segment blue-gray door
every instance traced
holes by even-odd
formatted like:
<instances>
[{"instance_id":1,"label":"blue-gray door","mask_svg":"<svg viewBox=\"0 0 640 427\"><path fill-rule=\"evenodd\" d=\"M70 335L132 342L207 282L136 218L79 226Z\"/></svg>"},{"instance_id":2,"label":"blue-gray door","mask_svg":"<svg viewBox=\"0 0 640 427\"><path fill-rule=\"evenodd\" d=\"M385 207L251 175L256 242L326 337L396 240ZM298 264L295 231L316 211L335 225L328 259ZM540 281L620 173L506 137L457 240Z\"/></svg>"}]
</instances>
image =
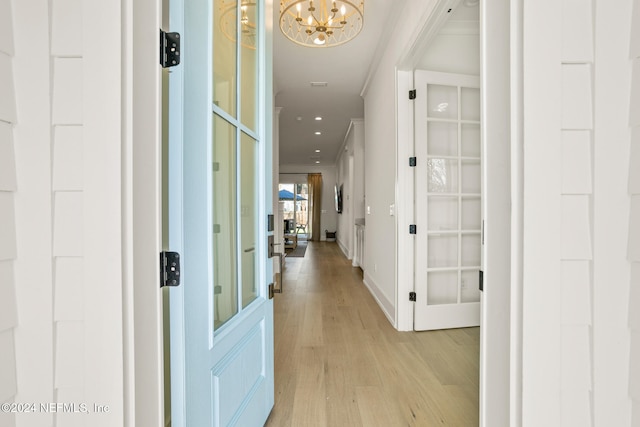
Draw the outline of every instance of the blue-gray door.
<instances>
[{"instance_id":1,"label":"blue-gray door","mask_svg":"<svg viewBox=\"0 0 640 427\"><path fill-rule=\"evenodd\" d=\"M270 111L265 108L267 73L266 60L263 1L239 4L221 0L171 0L170 30L181 32L183 62L169 73L169 220L169 248L182 254L182 286L170 290L171 358L171 402L172 426L263 426L273 405L273 303L268 297L268 284L273 274L271 264L267 265L267 206L271 206L270 198L271 172L267 123L271 120Z\"/></svg>"}]
</instances>

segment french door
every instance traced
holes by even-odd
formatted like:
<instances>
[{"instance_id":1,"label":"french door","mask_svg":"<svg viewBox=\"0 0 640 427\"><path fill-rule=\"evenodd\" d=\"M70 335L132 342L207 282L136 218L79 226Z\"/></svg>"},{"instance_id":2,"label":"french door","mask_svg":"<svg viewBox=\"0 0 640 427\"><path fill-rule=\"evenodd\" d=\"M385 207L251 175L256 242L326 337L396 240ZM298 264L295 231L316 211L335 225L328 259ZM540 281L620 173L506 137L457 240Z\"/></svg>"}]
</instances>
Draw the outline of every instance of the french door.
<instances>
[{"instance_id":1,"label":"french door","mask_svg":"<svg viewBox=\"0 0 640 427\"><path fill-rule=\"evenodd\" d=\"M416 301L414 315L414 330L426 330L478 326L480 322L480 305L479 274L481 263L481 175L480 94L478 77L415 70L414 80L418 95L415 101L415 148L418 161L416 168L416 214L418 228L416 238Z\"/></svg>"},{"instance_id":2,"label":"french door","mask_svg":"<svg viewBox=\"0 0 640 427\"><path fill-rule=\"evenodd\" d=\"M167 184L169 201L169 249L182 254L182 285L170 290L171 360L171 421L173 426L237 426L263 425L273 405L273 303L268 297L267 285L272 274L271 264L267 262L267 208L270 204L271 167L268 159L270 143L265 125L271 118L266 99L267 74L265 44L265 19L264 2L238 3L225 0L170 0L170 29L182 34L182 63L171 71L169 78L169 143Z\"/></svg>"}]
</instances>

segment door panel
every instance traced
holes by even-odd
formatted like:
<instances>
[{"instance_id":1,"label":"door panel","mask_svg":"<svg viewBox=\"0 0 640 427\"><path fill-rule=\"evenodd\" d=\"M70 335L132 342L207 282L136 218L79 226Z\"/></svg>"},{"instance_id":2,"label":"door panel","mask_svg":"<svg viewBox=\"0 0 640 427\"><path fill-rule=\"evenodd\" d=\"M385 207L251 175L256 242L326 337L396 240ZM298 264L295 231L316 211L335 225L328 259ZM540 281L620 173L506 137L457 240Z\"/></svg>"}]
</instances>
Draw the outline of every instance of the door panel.
<instances>
[{"instance_id":1,"label":"door panel","mask_svg":"<svg viewBox=\"0 0 640 427\"><path fill-rule=\"evenodd\" d=\"M257 160L257 141L243 132L241 136L240 147L240 177L241 184L240 188L241 202L240 210L241 226L240 234L242 253L241 267L242 275L242 304L243 308L258 297L256 285L256 272L258 268L256 254L257 239L256 239L258 212L257 199L258 195L257 176L258 165Z\"/></svg>"},{"instance_id":2,"label":"door panel","mask_svg":"<svg viewBox=\"0 0 640 427\"><path fill-rule=\"evenodd\" d=\"M213 184L212 199L213 227L213 272L215 285L214 290L214 330L218 329L238 312L238 297L237 286L238 280L237 267L237 245L236 241L237 229L236 221L237 205L236 173L237 175L235 141L237 132L235 127L217 115L213 115L213 138L211 144L213 155L212 170Z\"/></svg>"},{"instance_id":3,"label":"door panel","mask_svg":"<svg viewBox=\"0 0 640 427\"><path fill-rule=\"evenodd\" d=\"M271 174L266 129L257 129L255 124L269 120L265 108L257 108L257 99L266 99L267 70L258 74L257 59L266 60L264 55L240 53L239 35L228 37L221 30L223 17L236 17L224 25L239 32L240 5L224 0L171 0L171 7L184 11L184 27L170 29L183 33L183 62L170 76L169 203L172 207L169 220L170 248L182 253L182 285L171 290L171 359L172 425L193 427L263 425L273 405L273 303L268 299L267 280L272 274L266 251L267 232L266 228L267 206L271 196L266 191ZM254 5L257 15L252 15L258 40L264 33L264 16ZM248 75L253 83L238 85Z\"/></svg>"},{"instance_id":4,"label":"door panel","mask_svg":"<svg viewBox=\"0 0 640 427\"><path fill-rule=\"evenodd\" d=\"M425 330L474 326L480 325L480 294L478 288L478 278L481 261L481 211L480 112L479 79L475 77L420 71L416 71L414 78L419 96L415 99L416 155L421 160L416 168L416 215L418 224L422 224L416 237L416 301L414 315L414 330Z\"/></svg>"}]
</instances>

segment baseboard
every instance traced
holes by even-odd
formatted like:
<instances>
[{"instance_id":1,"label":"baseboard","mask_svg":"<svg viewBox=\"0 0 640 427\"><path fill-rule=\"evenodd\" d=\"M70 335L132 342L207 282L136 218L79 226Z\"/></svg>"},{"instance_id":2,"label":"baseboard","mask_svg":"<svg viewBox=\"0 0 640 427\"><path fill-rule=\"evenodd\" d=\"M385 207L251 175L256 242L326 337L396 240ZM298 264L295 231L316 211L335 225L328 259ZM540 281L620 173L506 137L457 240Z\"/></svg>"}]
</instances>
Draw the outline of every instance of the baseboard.
<instances>
[{"instance_id":1,"label":"baseboard","mask_svg":"<svg viewBox=\"0 0 640 427\"><path fill-rule=\"evenodd\" d=\"M397 329L397 326L395 320L395 313L394 304L386 298L381 289L377 284L373 278L366 272L364 272L363 282L370 292L393 327Z\"/></svg>"},{"instance_id":2,"label":"baseboard","mask_svg":"<svg viewBox=\"0 0 640 427\"><path fill-rule=\"evenodd\" d=\"M345 245L344 245L340 239L337 239L337 241L339 248L340 248L347 259L351 260L351 257Z\"/></svg>"}]
</instances>

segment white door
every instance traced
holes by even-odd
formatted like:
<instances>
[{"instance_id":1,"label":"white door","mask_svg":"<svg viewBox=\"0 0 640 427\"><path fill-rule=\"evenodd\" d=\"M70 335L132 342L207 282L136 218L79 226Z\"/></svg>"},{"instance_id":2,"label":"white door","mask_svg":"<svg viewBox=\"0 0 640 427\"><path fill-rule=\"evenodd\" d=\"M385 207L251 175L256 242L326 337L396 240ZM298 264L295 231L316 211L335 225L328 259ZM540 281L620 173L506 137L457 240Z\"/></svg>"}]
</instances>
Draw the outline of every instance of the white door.
<instances>
[{"instance_id":1,"label":"white door","mask_svg":"<svg viewBox=\"0 0 640 427\"><path fill-rule=\"evenodd\" d=\"M481 263L481 181L480 94L478 77L415 70L414 78L417 95L415 101L416 203L416 299L414 315L414 330L426 330L478 326L480 321L480 305L479 274Z\"/></svg>"},{"instance_id":2,"label":"white door","mask_svg":"<svg viewBox=\"0 0 640 427\"><path fill-rule=\"evenodd\" d=\"M266 83L268 79L264 46L264 1L245 4L220 0L178 0L171 3L171 31L181 32L183 62L169 73L169 142L167 187L169 192L169 250L181 252L182 284L170 290L171 362L171 421L173 426L205 427L210 426L258 426L264 424L273 406L273 305L268 296L268 284L273 273L267 256L267 206L271 206L271 164L267 161L270 144L265 125L271 118L271 109L266 107Z\"/></svg>"}]
</instances>

